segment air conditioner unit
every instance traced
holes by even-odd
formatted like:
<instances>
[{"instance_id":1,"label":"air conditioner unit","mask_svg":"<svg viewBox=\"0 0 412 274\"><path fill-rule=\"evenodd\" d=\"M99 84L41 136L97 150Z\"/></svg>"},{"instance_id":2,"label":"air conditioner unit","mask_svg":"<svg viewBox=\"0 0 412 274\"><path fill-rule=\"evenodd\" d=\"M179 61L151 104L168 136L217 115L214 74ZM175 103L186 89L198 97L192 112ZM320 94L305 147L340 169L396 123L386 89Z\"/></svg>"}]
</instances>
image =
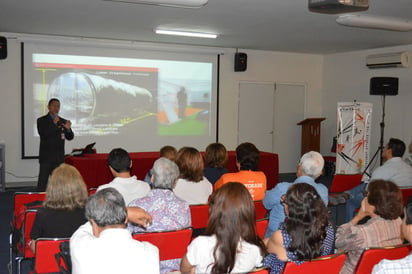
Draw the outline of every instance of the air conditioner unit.
<instances>
[{"instance_id":1,"label":"air conditioner unit","mask_svg":"<svg viewBox=\"0 0 412 274\"><path fill-rule=\"evenodd\" d=\"M405 67L403 68L409 67L410 59L410 53L408 52L397 52L393 53L389 53L372 55L367 56L366 61L366 66L371 69L376 68L380 68L401 67Z\"/></svg>"},{"instance_id":2,"label":"air conditioner unit","mask_svg":"<svg viewBox=\"0 0 412 274\"><path fill-rule=\"evenodd\" d=\"M368 0L309 0L308 5L309 10L312 12L331 14L344 13L363 11L368 10L369 6Z\"/></svg>"}]
</instances>

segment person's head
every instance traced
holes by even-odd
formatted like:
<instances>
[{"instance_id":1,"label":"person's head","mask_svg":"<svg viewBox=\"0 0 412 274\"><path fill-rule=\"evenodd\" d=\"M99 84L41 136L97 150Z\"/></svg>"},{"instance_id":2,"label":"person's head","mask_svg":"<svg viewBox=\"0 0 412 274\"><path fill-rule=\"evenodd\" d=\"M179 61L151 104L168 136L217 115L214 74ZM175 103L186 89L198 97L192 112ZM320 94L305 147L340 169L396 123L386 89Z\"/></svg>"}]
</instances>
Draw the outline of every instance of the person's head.
<instances>
[{"instance_id":1,"label":"person's head","mask_svg":"<svg viewBox=\"0 0 412 274\"><path fill-rule=\"evenodd\" d=\"M215 235L218 240L214 249L214 253L215 262L212 269L212 273L229 273L233 268L237 251L237 246L240 239L260 247L263 255L265 248L260 238L256 235L254 203L249 192L243 184L235 182L231 182L224 185L212 193L209 203L209 218L206 230L206 235Z\"/></svg>"},{"instance_id":2,"label":"person's head","mask_svg":"<svg viewBox=\"0 0 412 274\"><path fill-rule=\"evenodd\" d=\"M412 196L410 196L404 210L404 217L402 225L402 233L405 238L408 242L412 243Z\"/></svg>"},{"instance_id":3,"label":"person's head","mask_svg":"<svg viewBox=\"0 0 412 274\"><path fill-rule=\"evenodd\" d=\"M102 228L115 226L119 226L124 227L127 220L127 211L125 203L123 197L116 189L112 188L108 188L97 191L94 195L89 197L85 209L85 215L88 220L94 222L98 227Z\"/></svg>"},{"instance_id":4,"label":"person's head","mask_svg":"<svg viewBox=\"0 0 412 274\"><path fill-rule=\"evenodd\" d=\"M51 98L48 103L48 108L49 112L53 115L57 115L59 113L60 107L60 103L59 99L55 98Z\"/></svg>"},{"instance_id":5,"label":"person's head","mask_svg":"<svg viewBox=\"0 0 412 274\"><path fill-rule=\"evenodd\" d=\"M388 220L392 220L398 218L402 213L403 208L402 199L402 195L401 191L398 186L394 183L390 181L382 180L373 180L368 184L367 195L367 204L372 207L373 213L383 218Z\"/></svg>"},{"instance_id":6,"label":"person's head","mask_svg":"<svg viewBox=\"0 0 412 274\"><path fill-rule=\"evenodd\" d=\"M168 145L166 145L161 148L159 152L160 156L168 159L172 161L175 161L177 153L177 151L175 147Z\"/></svg>"},{"instance_id":7,"label":"person's head","mask_svg":"<svg viewBox=\"0 0 412 274\"><path fill-rule=\"evenodd\" d=\"M121 148L116 148L110 151L107 159L107 163L112 170L118 173L129 172L130 172L132 164L131 159L127 151Z\"/></svg>"},{"instance_id":8,"label":"person's head","mask_svg":"<svg viewBox=\"0 0 412 274\"><path fill-rule=\"evenodd\" d=\"M249 170L256 171L258 166L259 159L260 153L259 151L254 144L247 142L246 142L237 146L236 151L236 159L238 166L239 170Z\"/></svg>"},{"instance_id":9,"label":"person's head","mask_svg":"<svg viewBox=\"0 0 412 274\"><path fill-rule=\"evenodd\" d=\"M180 173L180 178L188 180L188 181L197 182L201 181L203 178L203 168L204 166L203 159L200 153L196 148L190 147L182 147L178 152L176 159L176 164L178 165Z\"/></svg>"},{"instance_id":10,"label":"person's head","mask_svg":"<svg viewBox=\"0 0 412 274\"><path fill-rule=\"evenodd\" d=\"M324 159L322 155L318 152L314 151L310 151L306 153L301 157L297 170L297 177L303 176L305 175L313 178L314 179L318 178L322 173L322 172L324 165Z\"/></svg>"},{"instance_id":11,"label":"person's head","mask_svg":"<svg viewBox=\"0 0 412 274\"><path fill-rule=\"evenodd\" d=\"M227 152L227 151L224 145L220 143L211 143L206 147L205 154L205 164L207 167L218 168L222 168L226 167L228 157Z\"/></svg>"},{"instance_id":12,"label":"person's head","mask_svg":"<svg viewBox=\"0 0 412 274\"><path fill-rule=\"evenodd\" d=\"M404 142L398 139L394 138L390 138L389 142L386 145L383 149L382 156L385 160L391 159L393 157L401 157L403 156L406 149L406 146Z\"/></svg>"},{"instance_id":13,"label":"person's head","mask_svg":"<svg viewBox=\"0 0 412 274\"><path fill-rule=\"evenodd\" d=\"M153 187L159 189L173 189L176 181L179 176L179 169L177 165L172 161L166 158L162 157L155 161L152 170L151 168L151 173L153 177L152 182Z\"/></svg>"},{"instance_id":14,"label":"person's head","mask_svg":"<svg viewBox=\"0 0 412 274\"><path fill-rule=\"evenodd\" d=\"M328 224L328 210L314 187L305 183L297 183L291 185L287 191L281 202L284 206L287 217L285 221L285 227L289 234L293 239L291 244L289 250L296 253L299 260L310 259L320 256L323 241L326 236L326 228Z\"/></svg>"},{"instance_id":15,"label":"person's head","mask_svg":"<svg viewBox=\"0 0 412 274\"><path fill-rule=\"evenodd\" d=\"M83 179L78 170L74 167L70 165L64 163L52 171L50 179L47 186L46 193L46 199L44 203L44 207L61 210L73 210L77 208L84 208L88 197L87 187L83 180Z\"/></svg>"}]
</instances>

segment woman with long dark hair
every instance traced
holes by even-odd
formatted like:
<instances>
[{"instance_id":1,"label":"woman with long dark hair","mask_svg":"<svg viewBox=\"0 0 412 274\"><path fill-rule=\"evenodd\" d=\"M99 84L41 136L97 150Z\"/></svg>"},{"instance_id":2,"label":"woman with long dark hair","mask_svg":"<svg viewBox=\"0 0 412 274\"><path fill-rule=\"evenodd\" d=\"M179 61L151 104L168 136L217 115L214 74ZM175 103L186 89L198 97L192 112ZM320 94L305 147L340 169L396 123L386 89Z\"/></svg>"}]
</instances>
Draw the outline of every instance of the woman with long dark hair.
<instances>
[{"instance_id":1,"label":"woman with long dark hair","mask_svg":"<svg viewBox=\"0 0 412 274\"><path fill-rule=\"evenodd\" d=\"M335 238L333 226L329 223L327 209L315 188L308 184L304 183L291 184L286 194L282 197L281 202L284 206L286 217L285 221L281 223L278 230L273 233L271 237L265 240L269 254L264 260L264 265L271 267L271 274L276 273L281 273L286 261L292 261L300 265L303 261L332 253Z\"/></svg>"},{"instance_id":2,"label":"woman with long dark hair","mask_svg":"<svg viewBox=\"0 0 412 274\"><path fill-rule=\"evenodd\" d=\"M180 268L182 273L210 273L214 274L229 273L243 273L248 272L260 265L265 252L265 248L263 243L256 233L254 204L248 191L244 185L240 183L227 183L213 193L209 203L209 218L208 225L206 229L206 236L200 236L194 239L188 248L187 254L183 257Z\"/></svg>"}]
</instances>

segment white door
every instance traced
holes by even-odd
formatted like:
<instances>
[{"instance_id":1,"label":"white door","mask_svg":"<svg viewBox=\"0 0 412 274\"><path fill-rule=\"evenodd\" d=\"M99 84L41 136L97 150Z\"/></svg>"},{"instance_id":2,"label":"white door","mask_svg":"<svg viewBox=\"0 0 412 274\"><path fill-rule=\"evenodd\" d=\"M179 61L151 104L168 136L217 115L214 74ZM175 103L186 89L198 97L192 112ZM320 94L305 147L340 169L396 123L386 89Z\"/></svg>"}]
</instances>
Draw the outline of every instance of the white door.
<instances>
[{"instance_id":1,"label":"white door","mask_svg":"<svg viewBox=\"0 0 412 274\"><path fill-rule=\"evenodd\" d=\"M278 153L279 159L279 173L288 173L295 172L297 164L300 158L301 142L301 127L296 124L304 119L306 88L304 84L286 83L270 83L248 82L241 82L239 86L239 104L238 143L247 142L252 142L262 151Z\"/></svg>"},{"instance_id":2,"label":"white door","mask_svg":"<svg viewBox=\"0 0 412 274\"><path fill-rule=\"evenodd\" d=\"M239 144L243 142L250 142L255 144L260 151L273 152L273 125L274 91L274 83L242 82L239 84L239 96L238 143Z\"/></svg>"},{"instance_id":3,"label":"white door","mask_svg":"<svg viewBox=\"0 0 412 274\"><path fill-rule=\"evenodd\" d=\"M274 132L274 152L278 154L279 158L279 173L289 173L296 172L296 167L301 155L301 126L296 124L304 119L305 107L305 94L306 87L302 84L290 84L276 83L275 99Z\"/></svg>"}]
</instances>

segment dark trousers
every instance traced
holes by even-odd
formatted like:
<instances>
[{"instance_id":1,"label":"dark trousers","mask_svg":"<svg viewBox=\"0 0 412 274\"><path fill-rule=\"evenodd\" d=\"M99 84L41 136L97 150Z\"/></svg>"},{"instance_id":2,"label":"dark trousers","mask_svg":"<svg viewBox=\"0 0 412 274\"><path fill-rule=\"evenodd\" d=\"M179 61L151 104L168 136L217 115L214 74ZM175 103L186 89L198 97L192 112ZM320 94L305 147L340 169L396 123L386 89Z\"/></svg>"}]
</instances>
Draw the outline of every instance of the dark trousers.
<instances>
[{"instance_id":1,"label":"dark trousers","mask_svg":"<svg viewBox=\"0 0 412 274\"><path fill-rule=\"evenodd\" d=\"M61 162L46 163L42 162L41 164L40 162L39 174L38 178L37 191L43 192L46 190L50 174L51 174L53 170L61 164Z\"/></svg>"}]
</instances>

